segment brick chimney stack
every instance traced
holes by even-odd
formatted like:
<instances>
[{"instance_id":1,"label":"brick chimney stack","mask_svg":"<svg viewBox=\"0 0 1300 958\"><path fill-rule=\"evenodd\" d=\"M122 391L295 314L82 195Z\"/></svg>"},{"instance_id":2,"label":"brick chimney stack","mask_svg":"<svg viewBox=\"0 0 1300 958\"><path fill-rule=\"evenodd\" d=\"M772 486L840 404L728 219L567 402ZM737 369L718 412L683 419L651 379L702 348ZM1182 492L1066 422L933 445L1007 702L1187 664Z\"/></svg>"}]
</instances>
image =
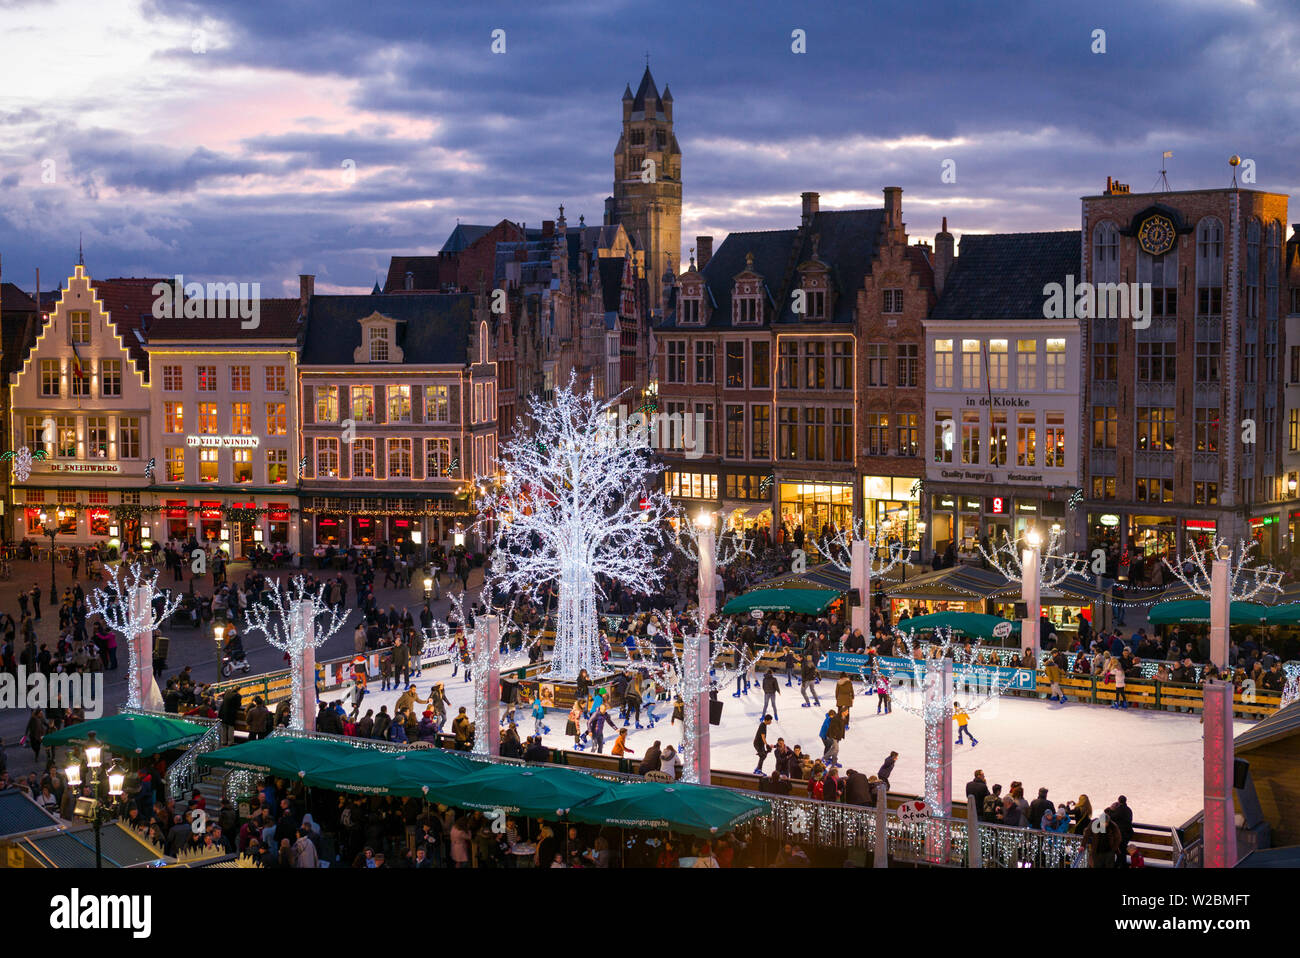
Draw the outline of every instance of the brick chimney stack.
<instances>
[{"instance_id":1,"label":"brick chimney stack","mask_svg":"<svg viewBox=\"0 0 1300 958\"><path fill-rule=\"evenodd\" d=\"M697 270L702 271L711 258L713 249L713 238L710 234L705 236L697 236Z\"/></svg>"},{"instance_id":2,"label":"brick chimney stack","mask_svg":"<svg viewBox=\"0 0 1300 958\"><path fill-rule=\"evenodd\" d=\"M954 257L954 238L948 230L946 215L942 221L941 231L935 237L934 252L932 262L936 295L942 295L947 276L951 273Z\"/></svg>"},{"instance_id":3,"label":"brick chimney stack","mask_svg":"<svg viewBox=\"0 0 1300 958\"><path fill-rule=\"evenodd\" d=\"M810 191L801 193L802 205L801 227L807 228L810 226L813 218L819 211L819 193Z\"/></svg>"},{"instance_id":4,"label":"brick chimney stack","mask_svg":"<svg viewBox=\"0 0 1300 958\"><path fill-rule=\"evenodd\" d=\"M901 205L902 188L890 186L883 189L886 228L891 231L901 231L903 227Z\"/></svg>"},{"instance_id":5,"label":"brick chimney stack","mask_svg":"<svg viewBox=\"0 0 1300 958\"><path fill-rule=\"evenodd\" d=\"M310 299L314 293L314 274L300 274L300 317L306 317Z\"/></svg>"}]
</instances>

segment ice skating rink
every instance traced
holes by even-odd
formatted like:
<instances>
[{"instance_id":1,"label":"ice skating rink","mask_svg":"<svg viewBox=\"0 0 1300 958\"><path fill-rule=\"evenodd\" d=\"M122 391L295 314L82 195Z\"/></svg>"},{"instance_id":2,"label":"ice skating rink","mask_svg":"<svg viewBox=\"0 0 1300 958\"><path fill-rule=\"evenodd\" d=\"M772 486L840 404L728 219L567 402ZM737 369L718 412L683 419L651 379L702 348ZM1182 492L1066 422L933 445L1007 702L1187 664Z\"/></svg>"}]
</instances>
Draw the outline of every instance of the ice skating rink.
<instances>
[{"instance_id":1,"label":"ice skating rink","mask_svg":"<svg viewBox=\"0 0 1300 958\"><path fill-rule=\"evenodd\" d=\"M960 801L975 769L984 769L989 785L1020 780L1030 801L1043 786L1058 804L1087 793L1095 809L1104 807L1124 793L1138 823L1179 826L1202 806L1202 743L1200 715L1138 709L1120 710L1077 703L1062 705L1037 699L1006 696L973 712L970 725L980 744L954 746L953 797ZM920 795L924 790L923 721L899 706L897 695L892 715L878 714L875 695L862 695L862 682L856 682L850 727L840 750L841 773L850 768L874 775L891 749L900 752L891 782L895 791ZM757 760L752 744L763 698L756 688L740 699L731 697L732 688L719 693L724 704L722 724L711 729L713 768L752 772ZM802 708L798 685L786 687L782 678L777 720L768 731L771 745L780 737L819 758L823 749L817 734L833 696L834 682L825 678L817 685L823 708ZM446 730L460 705L471 706L472 687L446 665L426 670L413 681L424 698L435 681L443 682L452 705ZM654 741L679 743L682 725L669 726L670 704L664 701L655 708L661 720L653 730L630 728L629 743L637 757ZM567 712L551 711L546 719L551 733L543 738L549 747L572 747L572 740L563 735ZM378 681L373 679L360 712L387 704L391 715L398 692L378 692ZM520 707L515 720L522 739L533 733L533 720L527 707ZM323 694L326 700L347 699L350 689ZM1238 720L1237 734L1254 723ZM610 748L614 734L607 732L605 750ZM769 755L764 770L774 768Z\"/></svg>"}]
</instances>

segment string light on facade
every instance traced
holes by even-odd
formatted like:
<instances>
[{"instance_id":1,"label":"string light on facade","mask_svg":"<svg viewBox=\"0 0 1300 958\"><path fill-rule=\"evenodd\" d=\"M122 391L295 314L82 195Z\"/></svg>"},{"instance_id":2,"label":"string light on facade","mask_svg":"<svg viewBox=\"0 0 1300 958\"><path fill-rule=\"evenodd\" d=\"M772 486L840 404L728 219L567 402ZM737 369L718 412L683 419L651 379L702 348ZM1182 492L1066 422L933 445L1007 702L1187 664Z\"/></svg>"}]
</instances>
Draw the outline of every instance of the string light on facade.
<instances>
[{"instance_id":1,"label":"string light on facade","mask_svg":"<svg viewBox=\"0 0 1300 958\"><path fill-rule=\"evenodd\" d=\"M129 565L104 566L107 582L105 588L96 587L86 601L87 615L100 615L108 627L121 635L126 642L128 650L128 676L127 707L143 708L143 691L141 687L137 643L139 636L153 633L177 610L181 596L173 596L170 591L157 589L158 571L143 569L137 562ZM142 589L148 593L148 605L136 601L137 592ZM161 598L162 608L155 610L155 604Z\"/></svg>"},{"instance_id":2,"label":"string light on facade","mask_svg":"<svg viewBox=\"0 0 1300 958\"><path fill-rule=\"evenodd\" d=\"M307 649L319 648L342 627L347 617L347 611L332 609L325 599L325 583L320 583L313 589L308 588L304 575L293 576L288 588L283 588L278 580L272 578L261 602L250 604L246 612L248 632L261 632L268 643L289 655L292 680L291 727L304 730L307 718L303 713L303 660Z\"/></svg>"},{"instance_id":3,"label":"string light on facade","mask_svg":"<svg viewBox=\"0 0 1300 958\"><path fill-rule=\"evenodd\" d=\"M610 419L611 406L589 392L575 392L573 376L568 387L555 390L553 404L531 396L528 422L521 422L514 439L502 446L500 467L505 475L493 478L496 488L478 501L480 531L489 529L495 545L489 574L503 588L537 599L552 582L558 586L556 633L548 677L572 682L584 668L592 678L607 673L600 651L597 624L597 597L603 595L602 579L612 579L635 591L652 592L662 580L655 549L662 541L661 527L672 511L670 502L654 481L659 470L636 435L623 434Z\"/></svg>"}]
</instances>

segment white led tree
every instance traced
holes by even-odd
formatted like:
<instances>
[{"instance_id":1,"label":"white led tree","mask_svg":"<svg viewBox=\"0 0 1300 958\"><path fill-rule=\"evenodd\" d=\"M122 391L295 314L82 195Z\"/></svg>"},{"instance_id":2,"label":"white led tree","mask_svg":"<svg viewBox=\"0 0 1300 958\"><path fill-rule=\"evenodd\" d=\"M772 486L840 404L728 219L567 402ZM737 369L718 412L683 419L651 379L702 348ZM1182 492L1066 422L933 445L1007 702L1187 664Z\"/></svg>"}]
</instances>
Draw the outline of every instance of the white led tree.
<instances>
[{"instance_id":1,"label":"white led tree","mask_svg":"<svg viewBox=\"0 0 1300 958\"><path fill-rule=\"evenodd\" d=\"M683 649L679 650L675 637L672 618L656 611L653 620L667 641L662 649L646 638L638 638L636 668L644 672L665 688L671 701L680 696L683 704L683 733L681 753L684 781L710 785L709 738L709 704L711 691L726 687L738 676L752 667L753 657L747 648L730 639L730 623L719 626L711 636L707 627L708 618L698 608L693 616L693 629L681 638Z\"/></svg>"},{"instance_id":2,"label":"white led tree","mask_svg":"<svg viewBox=\"0 0 1300 958\"><path fill-rule=\"evenodd\" d=\"M851 627L868 634L870 625L870 591L872 578L882 577L894 568L908 560L910 549L900 540L891 540L880 523L867 527L861 520L855 519L850 524L826 539L823 548L827 560L839 570L850 575L850 588L858 590L860 602L851 611Z\"/></svg>"},{"instance_id":3,"label":"white led tree","mask_svg":"<svg viewBox=\"0 0 1300 958\"><path fill-rule=\"evenodd\" d=\"M521 422L514 438L501 448L500 464L505 476L495 477L496 491L479 501L481 517L492 511L494 547L489 574L502 588L537 598L548 584L556 583L558 593L555 641L548 676L572 682L584 668L593 677L606 673L598 643L598 597L603 596L602 576L637 591L650 592L662 579L655 548L662 543L661 527L672 508L663 492L652 488L660 468L651 460L644 427L623 434L612 422L610 404L596 399L593 392L574 392L572 377L568 388L556 389L553 405L530 397L528 423Z\"/></svg>"},{"instance_id":4,"label":"white led tree","mask_svg":"<svg viewBox=\"0 0 1300 958\"><path fill-rule=\"evenodd\" d=\"M906 673L897 700L902 709L922 718L925 726L925 799L927 815L934 818L951 818L953 740L952 733L954 707L958 705L967 713L972 713L991 702L996 702L1011 679L1011 673L980 665L982 645L956 644L947 628L936 629L928 646L915 642L913 632L895 631L911 664L910 675ZM947 832L931 829L926 832L927 858L940 862L947 859Z\"/></svg>"},{"instance_id":5,"label":"white led tree","mask_svg":"<svg viewBox=\"0 0 1300 958\"><path fill-rule=\"evenodd\" d=\"M315 649L323 645L346 621L348 612L331 608L326 600L325 582L309 588L304 577L298 574L284 588L277 579L272 579L262 601L250 604L247 611L248 631L261 633L270 645L289 654L292 680L290 728L305 729L307 721L315 718L316 685L315 674Z\"/></svg>"},{"instance_id":6,"label":"white led tree","mask_svg":"<svg viewBox=\"0 0 1300 958\"><path fill-rule=\"evenodd\" d=\"M153 634L176 610L181 597L157 588L158 572L144 569L137 563L129 565L105 566L106 588L95 588L86 601L87 614L101 616L108 627L123 637L128 649L128 685L126 706L133 708L161 708L162 700L153 681L152 662ZM162 598L161 608L155 612L154 602Z\"/></svg>"},{"instance_id":7,"label":"white led tree","mask_svg":"<svg viewBox=\"0 0 1300 958\"><path fill-rule=\"evenodd\" d=\"M1041 648L1040 624L1042 590L1054 588L1071 576L1086 576L1088 569L1087 558L1075 553L1065 553L1062 549L1064 534L1058 527L1049 531L1047 546L1044 550L1041 535L1036 529L1029 529L1021 539L1013 540L1004 531L1003 542L989 551L982 544L977 547L985 560L1009 581L1020 583L1027 612L1022 631L1022 641L1031 649L1036 661Z\"/></svg>"},{"instance_id":8,"label":"white led tree","mask_svg":"<svg viewBox=\"0 0 1300 958\"><path fill-rule=\"evenodd\" d=\"M724 568L744 555L753 556L752 544L733 530L721 529L715 513L702 510L694 518L684 509L679 515L680 529L673 542L678 551L697 568L699 606L705 621L716 611L715 571Z\"/></svg>"}]
</instances>

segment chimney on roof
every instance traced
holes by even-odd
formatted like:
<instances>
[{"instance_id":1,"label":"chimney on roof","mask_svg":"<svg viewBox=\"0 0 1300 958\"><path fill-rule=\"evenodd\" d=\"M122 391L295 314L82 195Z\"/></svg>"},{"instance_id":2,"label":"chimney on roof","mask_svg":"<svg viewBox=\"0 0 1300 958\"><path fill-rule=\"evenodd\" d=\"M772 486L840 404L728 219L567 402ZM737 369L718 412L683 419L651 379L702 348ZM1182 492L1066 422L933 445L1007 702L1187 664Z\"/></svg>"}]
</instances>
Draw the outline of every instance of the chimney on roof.
<instances>
[{"instance_id":1,"label":"chimney on roof","mask_svg":"<svg viewBox=\"0 0 1300 958\"><path fill-rule=\"evenodd\" d=\"M314 274L300 274L300 316L305 317L307 313L310 300L314 293Z\"/></svg>"},{"instance_id":2,"label":"chimney on roof","mask_svg":"<svg viewBox=\"0 0 1300 958\"><path fill-rule=\"evenodd\" d=\"M544 220L542 226L542 238L547 238L553 236L555 232L555 222L551 220Z\"/></svg>"},{"instance_id":3,"label":"chimney on roof","mask_svg":"<svg viewBox=\"0 0 1300 958\"><path fill-rule=\"evenodd\" d=\"M942 221L941 231L935 236L934 251L932 263L935 291L936 295L941 295L945 285L947 276L951 273L954 259L954 238L948 230L946 215Z\"/></svg>"},{"instance_id":4,"label":"chimney on roof","mask_svg":"<svg viewBox=\"0 0 1300 958\"><path fill-rule=\"evenodd\" d=\"M404 289L410 291L414 289L414 272L409 270L405 272L404 281Z\"/></svg>"},{"instance_id":5,"label":"chimney on roof","mask_svg":"<svg viewBox=\"0 0 1300 958\"><path fill-rule=\"evenodd\" d=\"M819 193L810 191L801 193L802 205L801 227L805 228L809 227L813 218L819 211Z\"/></svg>"},{"instance_id":6,"label":"chimney on roof","mask_svg":"<svg viewBox=\"0 0 1300 958\"><path fill-rule=\"evenodd\" d=\"M713 249L713 237L709 234L704 236L697 236L697 269L701 271L703 270L711 258Z\"/></svg>"},{"instance_id":7,"label":"chimney on roof","mask_svg":"<svg viewBox=\"0 0 1300 958\"><path fill-rule=\"evenodd\" d=\"M886 227L890 229L901 230L903 225L901 218L901 198L903 190L899 187L890 186L883 188L885 217Z\"/></svg>"}]
</instances>

